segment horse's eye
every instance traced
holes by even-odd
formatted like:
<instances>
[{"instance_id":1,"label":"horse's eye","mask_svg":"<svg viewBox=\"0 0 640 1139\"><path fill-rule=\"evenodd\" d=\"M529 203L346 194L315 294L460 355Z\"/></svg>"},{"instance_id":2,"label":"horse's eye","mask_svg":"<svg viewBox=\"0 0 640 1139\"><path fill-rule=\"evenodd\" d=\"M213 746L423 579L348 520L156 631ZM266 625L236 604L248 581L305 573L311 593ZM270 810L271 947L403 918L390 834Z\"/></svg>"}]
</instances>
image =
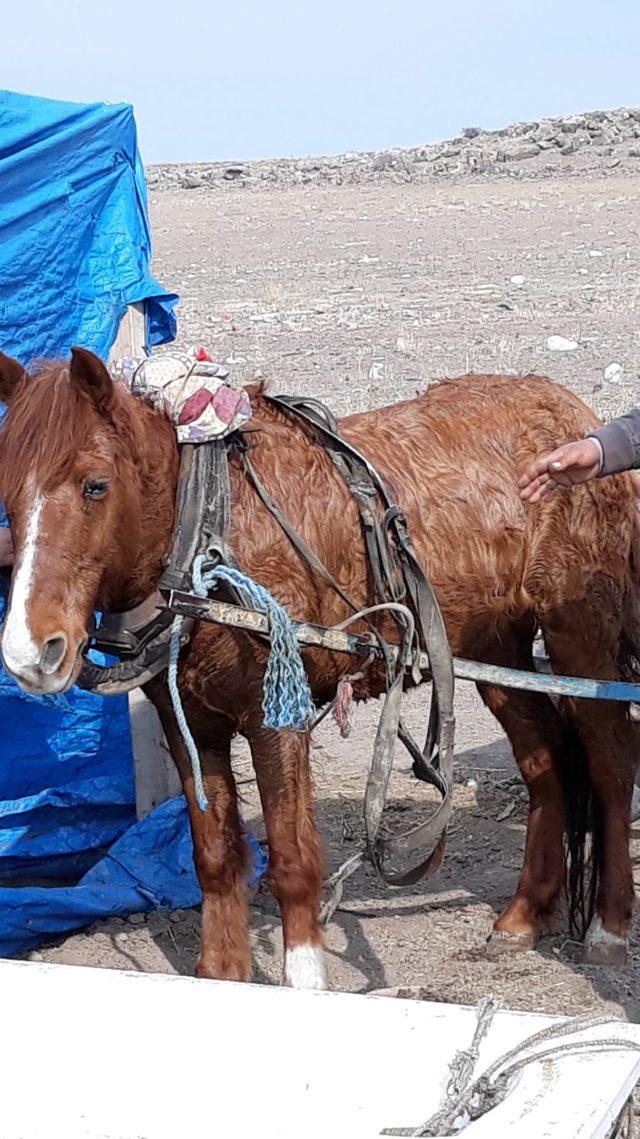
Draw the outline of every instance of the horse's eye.
<instances>
[{"instance_id":1,"label":"horse's eye","mask_svg":"<svg viewBox=\"0 0 640 1139\"><path fill-rule=\"evenodd\" d=\"M84 480L82 489L83 497L88 500L92 500L99 499L105 496L108 490L108 483L103 480Z\"/></svg>"}]
</instances>

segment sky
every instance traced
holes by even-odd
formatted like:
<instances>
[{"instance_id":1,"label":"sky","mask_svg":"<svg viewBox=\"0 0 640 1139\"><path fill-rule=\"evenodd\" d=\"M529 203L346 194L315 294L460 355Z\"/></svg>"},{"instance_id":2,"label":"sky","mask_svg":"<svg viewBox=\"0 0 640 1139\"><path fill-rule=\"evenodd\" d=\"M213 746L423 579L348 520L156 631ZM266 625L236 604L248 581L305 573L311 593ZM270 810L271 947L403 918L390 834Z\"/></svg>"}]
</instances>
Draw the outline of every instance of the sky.
<instances>
[{"instance_id":1,"label":"sky","mask_svg":"<svg viewBox=\"0 0 640 1139\"><path fill-rule=\"evenodd\" d=\"M148 162L227 160L337 153L413 145L455 136L467 125L492 129L515 121L640 103L640 0L359 0L230 0L226 4L213 0L26 0L0 4L0 88L80 102L129 102L134 104L143 158Z\"/></svg>"}]
</instances>

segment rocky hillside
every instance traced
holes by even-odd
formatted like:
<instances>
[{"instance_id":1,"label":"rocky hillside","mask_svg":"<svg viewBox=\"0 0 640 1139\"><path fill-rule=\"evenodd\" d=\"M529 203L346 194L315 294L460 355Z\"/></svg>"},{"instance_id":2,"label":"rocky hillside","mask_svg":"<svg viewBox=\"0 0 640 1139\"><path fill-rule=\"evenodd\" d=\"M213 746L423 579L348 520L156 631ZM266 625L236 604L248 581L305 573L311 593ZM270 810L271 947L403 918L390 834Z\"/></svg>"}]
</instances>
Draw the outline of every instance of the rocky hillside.
<instances>
[{"instance_id":1,"label":"rocky hillside","mask_svg":"<svg viewBox=\"0 0 640 1139\"><path fill-rule=\"evenodd\" d=\"M612 111L601 111L512 125L496 131L486 131L474 126L465 127L460 137L444 142L421 145L410 148L312 158L189 164L165 164L148 167L148 180L151 188L169 187L226 189L236 186L261 188L277 185L375 183L386 180L398 183L425 182L442 176L501 175L517 178L558 174L578 174L622 167L640 171L640 109L619 109Z\"/></svg>"}]
</instances>

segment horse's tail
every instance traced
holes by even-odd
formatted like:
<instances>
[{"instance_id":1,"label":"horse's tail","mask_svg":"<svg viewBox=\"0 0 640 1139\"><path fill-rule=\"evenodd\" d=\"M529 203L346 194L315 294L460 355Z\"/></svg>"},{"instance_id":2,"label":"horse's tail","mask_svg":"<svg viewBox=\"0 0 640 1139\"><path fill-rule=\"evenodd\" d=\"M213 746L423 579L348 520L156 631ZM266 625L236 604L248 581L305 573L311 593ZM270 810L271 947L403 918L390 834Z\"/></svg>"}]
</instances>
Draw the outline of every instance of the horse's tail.
<instances>
[{"instance_id":1,"label":"horse's tail","mask_svg":"<svg viewBox=\"0 0 640 1139\"><path fill-rule=\"evenodd\" d=\"M570 933L578 939L583 939L594 915L596 897L601 873L603 849L603 829L601 812L590 777L587 753L578 729L572 700L560 699L556 704L561 723L562 745L556 754L557 768L563 791L565 818L565 859L566 869L565 886Z\"/></svg>"}]
</instances>

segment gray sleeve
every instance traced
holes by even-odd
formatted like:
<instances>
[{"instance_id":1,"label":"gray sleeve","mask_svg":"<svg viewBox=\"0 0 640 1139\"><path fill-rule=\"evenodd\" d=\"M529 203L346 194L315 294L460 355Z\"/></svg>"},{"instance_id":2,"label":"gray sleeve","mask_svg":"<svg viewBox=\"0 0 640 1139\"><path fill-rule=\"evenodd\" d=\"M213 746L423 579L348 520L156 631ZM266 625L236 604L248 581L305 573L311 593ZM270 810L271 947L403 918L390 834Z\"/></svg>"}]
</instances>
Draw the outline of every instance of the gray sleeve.
<instances>
[{"instance_id":1,"label":"gray sleeve","mask_svg":"<svg viewBox=\"0 0 640 1139\"><path fill-rule=\"evenodd\" d=\"M599 442L602 448L604 459L600 473L600 477L635 468L640 467L640 407L634 409L627 414L610 422L592 434L593 438Z\"/></svg>"}]
</instances>

